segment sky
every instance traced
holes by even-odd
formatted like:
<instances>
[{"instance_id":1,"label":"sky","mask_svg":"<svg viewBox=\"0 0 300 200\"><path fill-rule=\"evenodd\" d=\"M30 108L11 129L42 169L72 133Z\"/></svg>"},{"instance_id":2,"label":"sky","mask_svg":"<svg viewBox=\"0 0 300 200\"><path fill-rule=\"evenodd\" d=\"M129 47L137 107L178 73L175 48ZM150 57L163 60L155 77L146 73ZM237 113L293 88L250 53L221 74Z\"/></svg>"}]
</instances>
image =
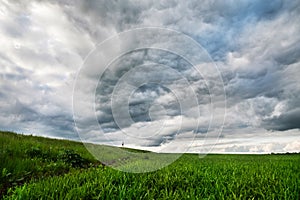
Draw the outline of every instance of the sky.
<instances>
[{"instance_id":1,"label":"sky","mask_svg":"<svg viewBox=\"0 0 300 200\"><path fill-rule=\"evenodd\" d=\"M125 146L146 149L158 152L200 152L235 153L300 152L300 1L284 0L258 0L224 1L220 0L188 1L163 0L159 1L140 1L56 0L52 1L46 0L12 1L0 0L0 129L21 133L91 142L119 146L124 142Z\"/></svg>"}]
</instances>

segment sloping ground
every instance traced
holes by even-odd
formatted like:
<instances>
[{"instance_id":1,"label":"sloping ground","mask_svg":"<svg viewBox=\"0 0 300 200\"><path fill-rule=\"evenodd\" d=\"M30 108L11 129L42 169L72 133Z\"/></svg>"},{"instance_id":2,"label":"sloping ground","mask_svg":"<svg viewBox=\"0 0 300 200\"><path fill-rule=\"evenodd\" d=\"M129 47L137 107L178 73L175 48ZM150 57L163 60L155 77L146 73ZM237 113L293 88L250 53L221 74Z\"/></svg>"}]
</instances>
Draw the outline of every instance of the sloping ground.
<instances>
[{"instance_id":1,"label":"sloping ground","mask_svg":"<svg viewBox=\"0 0 300 200\"><path fill-rule=\"evenodd\" d=\"M87 144L92 152L92 155L83 144L79 142L65 140L53 139L28 135L23 135L10 132L0 132L0 161L0 197L4 195L9 188L22 185L27 182L51 176L58 176L81 169L84 169L101 165L101 166L106 165L125 171L129 171L133 169L136 171L145 171L144 165L151 167L148 170L156 166L150 164L157 160L157 155L154 153L142 150L126 148L121 148L103 145ZM167 161L167 156L165 156L159 164L160 165ZM93 155L96 155L96 158Z\"/></svg>"},{"instance_id":2,"label":"sloping ground","mask_svg":"<svg viewBox=\"0 0 300 200\"><path fill-rule=\"evenodd\" d=\"M0 180L0 196L2 196L8 189L18 185L21 185L33 179L64 174L76 168L86 168L90 166L99 164L100 163L89 154L82 144L76 142L61 140L50 139L41 137L28 136L7 132L0 132L0 171L1 175Z\"/></svg>"},{"instance_id":3,"label":"sloping ground","mask_svg":"<svg viewBox=\"0 0 300 200\"><path fill-rule=\"evenodd\" d=\"M142 170L149 165L149 170L160 166L164 161L168 163L170 158L175 159L179 156L175 154L158 154L98 145L93 145L89 147L99 156L104 163L111 165L115 168L105 167L90 154L81 143L61 140L56 140L37 137L17 135L10 133L0 133L0 144L2 148L0 153L1 180L1 188L5 187L9 190L4 199L135 199L296 199L300 199L300 154L276 155L209 155L200 159L198 155L192 154L186 154L165 168L149 173L127 173L115 169L120 169L125 171L136 170ZM4 185L9 182L8 186Z\"/></svg>"},{"instance_id":4,"label":"sloping ground","mask_svg":"<svg viewBox=\"0 0 300 200\"><path fill-rule=\"evenodd\" d=\"M82 143L73 141L52 139L27 135L23 135L10 132L0 132L0 176L0 197L4 195L9 188L21 185L32 180L37 180L44 177L61 175L75 170L97 166L102 164L90 154ZM113 152L120 148L100 145L95 145L95 148L101 149L101 154L105 155L102 160L108 164L117 164L116 160L124 160L125 155L116 156ZM138 152L140 150L127 149L125 150Z\"/></svg>"}]
</instances>

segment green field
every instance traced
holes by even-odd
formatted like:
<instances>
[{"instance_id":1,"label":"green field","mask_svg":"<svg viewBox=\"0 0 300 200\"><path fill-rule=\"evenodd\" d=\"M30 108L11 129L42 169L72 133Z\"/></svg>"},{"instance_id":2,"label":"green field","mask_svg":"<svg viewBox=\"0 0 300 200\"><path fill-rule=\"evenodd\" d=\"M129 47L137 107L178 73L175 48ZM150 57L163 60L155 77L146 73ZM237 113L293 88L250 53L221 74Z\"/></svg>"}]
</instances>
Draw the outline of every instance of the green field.
<instances>
[{"instance_id":1,"label":"green field","mask_svg":"<svg viewBox=\"0 0 300 200\"><path fill-rule=\"evenodd\" d=\"M145 173L127 173L103 165L92 156L81 143L63 140L57 140L31 136L26 136L12 133L0 132L0 156L1 160L0 165L1 178L0 183L0 194L3 199L296 199L300 199L300 154L268 155L208 155L201 159L196 154L185 154L169 166L153 172ZM157 154L129 149L122 149L106 146L98 146L96 150L103 153L102 162L123 170L141 166L141 157L144 166L148 159L150 166L152 158L164 160L173 156L164 154ZM134 153L130 158L126 152ZM121 160L122 165L115 160ZM112 154L111 152L121 152Z\"/></svg>"}]
</instances>

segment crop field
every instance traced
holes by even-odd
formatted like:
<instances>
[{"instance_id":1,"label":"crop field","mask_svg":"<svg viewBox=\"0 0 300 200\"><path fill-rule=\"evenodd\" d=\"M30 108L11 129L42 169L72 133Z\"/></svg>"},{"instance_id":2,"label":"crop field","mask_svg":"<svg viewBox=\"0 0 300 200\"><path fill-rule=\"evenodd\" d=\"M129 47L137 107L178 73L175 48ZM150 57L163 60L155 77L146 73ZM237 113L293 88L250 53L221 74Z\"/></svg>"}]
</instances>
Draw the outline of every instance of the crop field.
<instances>
[{"instance_id":1,"label":"crop field","mask_svg":"<svg viewBox=\"0 0 300 200\"><path fill-rule=\"evenodd\" d=\"M296 199L300 199L300 154L245 155L208 155L201 159L195 154L185 154L168 166L156 171L145 173L133 173L123 172L104 165L113 164L117 160L122 160L122 153L109 157L111 151L118 152L121 148L105 146L98 146L98 150L103 152L105 156L103 164L94 158L81 143L63 140L57 140L38 137L21 135L7 132L0 132L0 170L1 174L0 181L0 194L2 199ZM132 167L141 165L139 157L129 157L120 168ZM153 157L161 157L163 161L166 154L153 154ZM128 149L128 151L136 151L139 155L143 155L143 151Z\"/></svg>"}]
</instances>

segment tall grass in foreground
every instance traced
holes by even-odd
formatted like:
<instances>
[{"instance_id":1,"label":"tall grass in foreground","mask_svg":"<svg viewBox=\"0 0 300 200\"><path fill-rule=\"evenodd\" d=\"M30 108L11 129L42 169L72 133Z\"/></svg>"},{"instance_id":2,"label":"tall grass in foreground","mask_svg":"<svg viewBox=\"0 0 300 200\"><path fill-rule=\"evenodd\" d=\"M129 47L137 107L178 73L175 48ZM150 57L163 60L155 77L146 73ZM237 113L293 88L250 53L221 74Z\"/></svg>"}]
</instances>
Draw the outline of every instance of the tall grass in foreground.
<instances>
[{"instance_id":1,"label":"tall grass in foreground","mask_svg":"<svg viewBox=\"0 0 300 200\"><path fill-rule=\"evenodd\" d=\"M33 179L39 179L43 177L58 175L66 173L78 167L82 168L86 168L89 163L97 163L97 161L92 157L81 143L63 140L57 140L40 137L28 136L6 132L0 132L0 198L7 190L7 189L15 186L20 185Z\"/></svg>"}]
</instances>

